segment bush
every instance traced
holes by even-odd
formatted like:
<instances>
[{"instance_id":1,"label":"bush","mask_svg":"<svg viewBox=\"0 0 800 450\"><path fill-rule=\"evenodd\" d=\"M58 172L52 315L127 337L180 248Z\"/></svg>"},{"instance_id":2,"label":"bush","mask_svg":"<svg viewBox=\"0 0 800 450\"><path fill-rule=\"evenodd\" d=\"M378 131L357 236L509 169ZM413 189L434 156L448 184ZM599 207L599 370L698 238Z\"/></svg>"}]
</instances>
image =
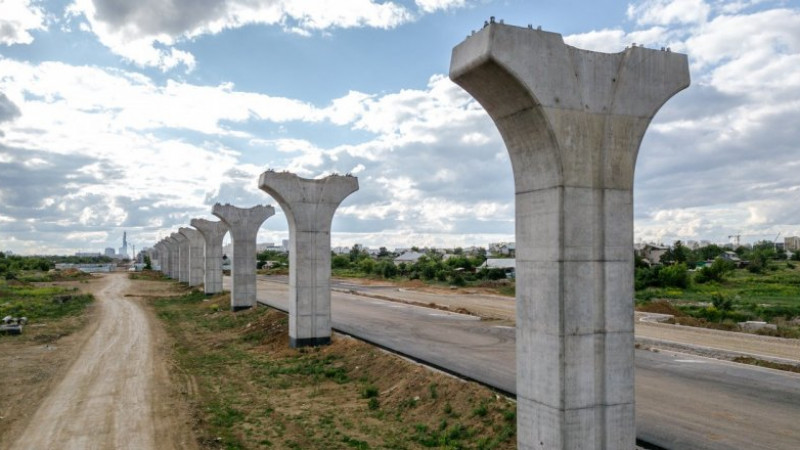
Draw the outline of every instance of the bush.
<instances>
[{"instance_id":1,"label":"bush","mask_svg":"<svg viewBox=\"0 0 800 450\"><path fill-rule=\"evenodd\" d=\"M704 267L699 270L694 277L694 281L698 283L706 283L712 281L720 282L724 279L725 275L734 270L734 264L721 258L716 258L713 263L709 266Z\"/></svg>"},{"instance_id":2,"label":"bush","mask_svg":"<svg viewBox=\"0 0 800 450\"><path fill-rule=\"evenodd\" d=\"M466 285L466 282L464 278L461 274L456 274L456 275L452 277L452 279L451 283L456 286L462 287Z\"/></svg>"},{"instance_id":3,"label":"bush","mask_svg":"<svg viewBox=\"0 0 800 450\"><path fill-rule=\"evenodd\" d=\"M684 289L688 287L689 282L688 269L686 263L679 263L670 266L662 267L658 272L657 278L662 287L676 287Z\"/></svg>"}]
</instances>

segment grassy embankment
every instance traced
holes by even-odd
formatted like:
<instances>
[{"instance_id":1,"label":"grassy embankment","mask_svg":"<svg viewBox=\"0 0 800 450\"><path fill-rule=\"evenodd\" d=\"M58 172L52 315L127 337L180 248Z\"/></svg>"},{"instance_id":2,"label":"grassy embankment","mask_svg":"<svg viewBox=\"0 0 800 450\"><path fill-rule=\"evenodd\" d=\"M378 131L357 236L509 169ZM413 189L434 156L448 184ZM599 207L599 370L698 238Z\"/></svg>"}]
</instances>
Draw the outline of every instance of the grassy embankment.
<instances>
[{"instance_id":1,"label":"grassy embankment","mask_svg":"<svg viewBox=\"0 0 800 450\"><path fill-rule=\"evenodd\" d=\"M198 434L202 444L214 448L372 449L377 448L400 449L430 448L453 449L506 449L515 447L515 404L484 387L429 370L351 338L335 336L332 344L321 348L293 349L288 348L288 327L286 314L262 307L236 313L227 310L230 301L228 293L208 298L200 292L192 291L182 296L152 300L158 318L163 320L173 341L173 356L178 370L175 375L195 412Z\"/></svg>"},{"instance_id":2,"label":"grassy embankment","mask_svg":"<svg viewBox=\"0 0 800 450\"><path fill-rule=\"evenodd\" d=\"M0 285L0 317L28 317L28 324L24 327L23 334L13 338L22 341L36 340L48 342L73 332L83 325L82 315L93 300L93 295L80 293L78 287L70 287L47 285L18 280L1 280ZM19 278L24 280L49 281L81 280L89 275L69 274L65 276L43 273L31 273Z\"/></svg>"},{"instance_id":3,"label":"grassy embankment","mask_svg":"<svg viewBox=\"0 0 800 450\"><path fill-rule=\"evenodd\" d=\"M762 273L753 273L744 269L737 269L727 273L720 282L698 283L691 279L686 288L671 287L667 288L649 287L636 292L637 309L642 311L661 312L677 315L675 321L682 324L734 330L737 322L749 320L761 320L778 325L778 331L762 330L758 333L793 338L800 338L800 289L800 269L793 262L775 262Z\"/></svg>"}]
</instances>

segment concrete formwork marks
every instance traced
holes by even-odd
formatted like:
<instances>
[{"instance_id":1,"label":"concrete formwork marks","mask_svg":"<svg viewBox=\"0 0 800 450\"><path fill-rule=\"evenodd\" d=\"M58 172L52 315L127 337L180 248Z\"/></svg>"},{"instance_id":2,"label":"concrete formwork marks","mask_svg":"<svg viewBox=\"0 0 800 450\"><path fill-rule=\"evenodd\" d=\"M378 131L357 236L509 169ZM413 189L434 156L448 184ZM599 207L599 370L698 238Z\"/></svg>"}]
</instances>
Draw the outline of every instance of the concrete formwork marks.
<instances>
[{"instance_id":1,"label":"concrete formwork marks","mask_svg":"<svg viewBox=\"0 0 800 450\"><path fill-rule=\"evenodd\" d=\"M332 175L322 179L303 179L292 173L268 171L261 175L258 186L273 197L279 203L286 214L290 232L290 278L289 325L290 345L294 347L325 344L330 341L331 331L330 283L331 241L330 233L333 215L342 201L358 189L358 181L356 177Z\"/></svg>"},{"instance_id":2,"label":"concrete formwork marks","mask_svg":"<svg viewBox=\"0 0 800 450\"><path fill-rule=\"evenodd\" d=\"M559 34L492 23L454 48L449 76L482 103L500 131L510 155L515 181L517 263L517 343L518 447L522 449L606 449L633 448L635 439L633 381L633 175L638 149L649 122L664 102L690 84L686 55L634 47L617 54L604 54L566 46Z\"/></svg>"},{"instance_id":3,"label":"concrete formwork marks","mask_svg":"<svg viewBox=\"0 0 800 450\"><path fill-rule=\"evenodd\" d=\"M228 230L228 226L224 222L220 221L215 222L197 218L191 220L190 224L199 230L204 240L204 290L206 294L214 294L222 292L222 259L223 255L222 242L225 234Z\"/></svg>"},{"instance_id":4,"label":"concrete formwork marks","mask_svg":"<svg viewBox=\"0 0 800 450\"><path fill-rule=\"evenodd\" d=\"M265 220L274 214L274 208L270 206L258 205L251 208L241 208L228 204L223 205L218 203L212 207L212 213L225 223L229 228L233 245L232 266L232 279L231 306L233 311L249 308L255 305L256 299L256 241L258 230Z\"/></svg>"},{"instance_id":5,"label":"concrete formwork marks","mask_svg":"<svg viewBox=\"0 0 800 450\"><path fill-rule=\"evenodd\" d=\"M189 271L188 282L189 286L198 286L203 284L205 267L204 248L205 242L203 236L198 230L183 227L179 229L179 233L185 236L188 240L189 256Z\"/></svg>"}]
</instances>

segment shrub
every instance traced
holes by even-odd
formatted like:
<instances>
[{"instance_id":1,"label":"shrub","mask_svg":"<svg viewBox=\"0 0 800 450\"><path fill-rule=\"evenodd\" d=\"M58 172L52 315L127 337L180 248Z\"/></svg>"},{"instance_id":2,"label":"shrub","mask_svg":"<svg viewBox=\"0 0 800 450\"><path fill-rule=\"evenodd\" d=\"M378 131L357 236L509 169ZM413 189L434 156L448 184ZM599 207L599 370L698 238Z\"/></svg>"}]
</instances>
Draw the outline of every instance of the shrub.
<instances>
[{"instance_id":1,"label":"shrub","mask_svg":"<svg viewBox=\"0 0 800 450\"><path fill-rule=\"evenodd\" d=\"M704 267L699 270L694 277L694 281L698 283L706 283L712 281L720 282L724 279L725 275L734 270L734 266L732 263L721 258L716 258L713 263L709 266Z\"/></svg>"},{"instance_id":2,"label":"shrub","mask_svg":"<svg viewBox=\"0 0 800 450\"><path fill-rule=\"evenodd\" d=\"M663 287L676 287L685 289L689 284L688 269L686 263L680 263L669 266L663 267L658 271L657 278Z\"/></svg>"}]
</instances>

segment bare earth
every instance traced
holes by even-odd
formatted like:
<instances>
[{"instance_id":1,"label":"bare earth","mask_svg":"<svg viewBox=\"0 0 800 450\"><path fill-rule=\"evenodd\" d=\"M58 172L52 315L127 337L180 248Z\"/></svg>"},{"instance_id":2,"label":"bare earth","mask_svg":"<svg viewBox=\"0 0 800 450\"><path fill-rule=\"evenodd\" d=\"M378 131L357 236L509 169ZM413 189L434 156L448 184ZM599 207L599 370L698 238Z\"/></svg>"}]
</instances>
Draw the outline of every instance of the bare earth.
<instances>
[{"instance_id":1,"label":"bare earth","mask_svg":"<svg viewBox=\"0 0 800 450\"><path fill-rule=\"evenodd\" d=\"M197 448L188 417L171 389L162 343L164 330L142 305L141 297L126 296L132 287L127 273L112 273L92 282L96 301L93 321L85 330L64 343L68 354L71 345L77 354L74 361L65 372L50 383L52 389L40 403L11 448L108 449L117 448L154 449ZM148 287L137 282L137 296ZM21 428L25 420L21 420L15 428Z\"/></svg>"}]
</instances>

